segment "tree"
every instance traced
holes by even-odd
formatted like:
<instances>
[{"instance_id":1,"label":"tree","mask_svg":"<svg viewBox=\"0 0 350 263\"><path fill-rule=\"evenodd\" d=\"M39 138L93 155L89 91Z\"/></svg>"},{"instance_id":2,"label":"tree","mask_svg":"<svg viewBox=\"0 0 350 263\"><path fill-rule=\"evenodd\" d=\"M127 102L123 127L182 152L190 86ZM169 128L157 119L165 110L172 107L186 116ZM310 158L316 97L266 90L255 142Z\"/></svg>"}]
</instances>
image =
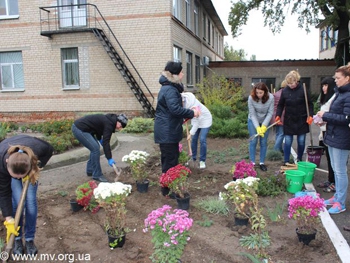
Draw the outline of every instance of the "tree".
<instances>
[{"instance_id":1,"label":"tree","mask_svg":"<svg viewBox=\"0 0 350 263\"><path fill-rule=\"evenodd\" d=\"M224 61L245 61L247 60L246 57L247 54L245 53L244 49L234 50L232 46L229 46L227 42L224 45Z\"/></svg>"},{"instance_id":2,"label":"tree","mask_svg":"<svg viewBox=\"0 0 350 263\"><path fill-rule=\"evenodd\" d=\"M238 2L234 3L229 14L229 23L231 27L231 31L233 38L238 37L241 33L241 27L247 23L249 16L249 12L254 9L260 9L264 17L264 26L268 25L270 29L273 33L279 33L289 12L298 15L297 21L300 28L305 28L306 32L310 31L310 26L318 26L322 21L322 25L331 27L335 30L338 30L338 36L336 50L334 59L338 67L342 65L346 64L350 61L349 46L349 32L350 10L350 1L346 0L307 0L303 1L283 0L278 1L270 0L239 0ZM324 19L319 18L322 13Z\"/></svg>"}]
</instances>

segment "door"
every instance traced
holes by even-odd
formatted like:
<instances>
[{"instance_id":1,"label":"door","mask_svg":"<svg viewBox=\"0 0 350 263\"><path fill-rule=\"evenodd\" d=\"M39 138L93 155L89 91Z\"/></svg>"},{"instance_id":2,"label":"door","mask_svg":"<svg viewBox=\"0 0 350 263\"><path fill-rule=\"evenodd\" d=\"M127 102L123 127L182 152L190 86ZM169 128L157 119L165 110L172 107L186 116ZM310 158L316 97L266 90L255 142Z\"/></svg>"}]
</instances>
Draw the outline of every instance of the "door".
<instances>
[{"instance_id":1,"label":"door","mask_svg":"<svg viewBox=\"0 0 350 263\"><path fill-rule=\"evenodd\" d=\"M59 18L60 28L73 27L82 27L87 25L87 18L86 5L82 5L86 3L86 0L58 0L59 12Z\"/></svg>"}]
</instances>

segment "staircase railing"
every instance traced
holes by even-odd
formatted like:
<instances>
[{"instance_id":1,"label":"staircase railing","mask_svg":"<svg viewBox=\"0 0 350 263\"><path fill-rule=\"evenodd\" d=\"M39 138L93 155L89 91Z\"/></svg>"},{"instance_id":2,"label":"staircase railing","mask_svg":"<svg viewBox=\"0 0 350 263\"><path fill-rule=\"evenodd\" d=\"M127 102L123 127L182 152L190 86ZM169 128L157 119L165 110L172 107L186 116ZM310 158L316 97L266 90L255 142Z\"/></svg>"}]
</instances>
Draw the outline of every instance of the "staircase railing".
<instances>
[{"instance_id":1,"label":"staircase railing","mask_svg":"<svg viewBox=\"0 0 350 263\"><path fill-rule=\"evenodd\" d=\"M125 65L129 70L131 74L138 77L138 84L143 92L144 88L152 99L151 106L154 102L154 96L148 87L128 55L127 54L119 41L96 5L92 4L81 4L79 5L67 5L53 6L39 7L40 11L40 23L41 35L51 37L52 34L63 33L72 33L86 31L92 31L93 28L97 28L103 30L111 42L117 45L117 51L121 58L122 58ZM59 12L63 9L68 9L78 8L82 9L84 6L87 12L83 15L79 14L70 16L72 20L72 26L61 27ZM86 23L75 25L74 23L74 19L82 21L86 17ZM153 111L150 115L154 115Z\"/></svg>"}]
</instances>

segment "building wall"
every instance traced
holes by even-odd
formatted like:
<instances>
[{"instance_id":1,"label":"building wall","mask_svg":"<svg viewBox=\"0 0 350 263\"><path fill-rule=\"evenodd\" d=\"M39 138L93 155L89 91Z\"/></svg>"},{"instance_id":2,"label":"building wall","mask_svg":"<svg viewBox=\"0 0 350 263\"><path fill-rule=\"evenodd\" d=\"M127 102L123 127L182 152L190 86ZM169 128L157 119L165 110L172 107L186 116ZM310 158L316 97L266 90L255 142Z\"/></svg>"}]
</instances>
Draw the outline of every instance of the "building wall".
<instances>
[{"instance_id":1,"label":"building wall","mask_svg":"<svg viewBox=\"0 0 350 263\"><path fill-rule=\"evenodd\" d=\"M245 95L249 95L252 85L252 78L275 78L275 90L277 90L287 74L292 70L298 70L298 71L302 78L310 78L310 87L306 87L313 93L319 94L320 90L320 81L325 77L333 76L336 68L335 62L332 60L287 60L283 61L251 61L221 62L211 62L209 66L211 70L209 76L213 75L212 71L219 76L223 75L227 78L242 78L242 85L245 90Z\"/></svg>"},{"instance_id":2,"label":"building wall","mask_svg":"<svg viewBox=\"0 0 350 263\"><path fill-rule=\"evenodd\" d=\"M141 106L105 51L99 40L90 32L63 34L53 34L51 39L40 35L41 30L39 6L57 6L57 1L30 1L19 1L20 18L16 19L0 20L0 39L0 52L15 51L22 51L24 72L25 90L20 92L0 92L0 112L8 116L27 113L43 116L40 112L48 113L57 112L126 112L130 115L139 115L143 110ZM173 46L175 42L200 57L207 56L214 58L220 58L213 50L203 47L199 38L194 36L182 23L172 18L172 1L155 0L151 1L147 0L129 1L130 0L106 1L96 0L88 2L96 5L112 29L119 42L154 96L154 101L148 94L147 90L143 89L150 101L156 108L156 98L160 87L158 81L166 62L173 59ZM78 47L79 59L80 89L76 90L63 90L61 62L61 48ZM118 45L114 42L114 46L137 81L141 83L139 78L130 65ZM184 53L182 62L186 73L186 58ZM200 76L203 77L203 68Z\"/></svg>"}]
</instances>

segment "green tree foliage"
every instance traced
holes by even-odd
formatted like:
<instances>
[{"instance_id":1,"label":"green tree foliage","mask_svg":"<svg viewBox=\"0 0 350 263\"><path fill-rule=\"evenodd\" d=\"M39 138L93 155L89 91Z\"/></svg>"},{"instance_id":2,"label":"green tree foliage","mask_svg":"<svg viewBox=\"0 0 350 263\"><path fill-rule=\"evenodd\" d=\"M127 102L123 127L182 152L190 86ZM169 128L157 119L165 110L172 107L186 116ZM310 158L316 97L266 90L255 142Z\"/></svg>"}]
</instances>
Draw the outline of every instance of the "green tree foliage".
<instances>
[{"instance_id":1,"label":"green tree foliage","mask_svg":"<svg viewBox=\"0 0 350 263\"><path fill-rule=\"evenodd\" d=\"M349 32L350 10L350 1L346 0L309 0L301 1L283 0L279 1L269 0L238 0L231 8L228 20L231 27L232 36L235 38L241 34L241 27L247 23L250 11L256 9L260 9L264 17L264 26L268 26L273 33L279 33L285 21L285 19L288 13L298 15L297 21L299 28L305 28L306 32L310 32L310 26L315 26L322 22L322 26L329 26L335 30L338 30L338 36L336 50L334 58L338 67L342 65L346 64L350 61L349 46ZM320 19L321 14L323 15L324 19Z\"/></svg>"},{"instance_id":2,"label":"green tree foliage","mask_svg":"<svg viewBox=\"0 0 350 263\"><path fill-rule=\"evenodd\" d=\"M247 54L245 53L244 49L234 50L232 46L229 46L227 42L225 42L224 47L224 61L245 61L247 60L246 57Z\"/></svg>"}]
</instances>

